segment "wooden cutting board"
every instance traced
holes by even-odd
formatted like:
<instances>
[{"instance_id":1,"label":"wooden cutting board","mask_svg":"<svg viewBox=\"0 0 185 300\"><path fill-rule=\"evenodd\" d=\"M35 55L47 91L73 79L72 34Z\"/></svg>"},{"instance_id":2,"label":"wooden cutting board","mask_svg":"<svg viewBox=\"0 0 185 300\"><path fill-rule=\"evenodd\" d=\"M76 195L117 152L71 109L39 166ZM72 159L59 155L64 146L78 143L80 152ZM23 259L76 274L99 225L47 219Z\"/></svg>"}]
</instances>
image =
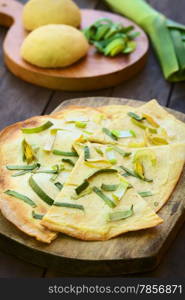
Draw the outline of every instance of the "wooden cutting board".
<instances>
[{"instance_id":1,"label":"wooden cutting board","mask_svg":"<svg viewBox=\"0 0 185 300\"><path fill-rule=\"evenodd\" d=\"M13 0L0 0L0 25L10 27L6 36L3 47L4 51L4 59L7 66L13 74L28 82L48 88L70 91L77 91L94 90L114 86L125 80L127 80L133 76L143 68L146 61L148 49L148 40L146 35L141 28L129 20L118 15L106 12L86 9L82 10L82 23L81 27L84 28L92 24L98 19L103 17L112 19L113 21L123 23L125 26L134 25L136 31L140 31L140 36L136 39L137 43L137 49L131 55L120 55L113 58L107 57L97 53L94 47L91 46L87 56L71 66L66 68L47 69L36 67L24 61L20 56L20 48L24 39L28 33L23 27L22 20L22 15L23 5L20 3Z\"/></svg>"},{"instance_id":2,"label":"wooden cutting board","mask_svg":"<svg viewBox=\"0 0 185 300\"><path fill-rule=\"evenodd\" d=\"M17 256L22 259L41 266L58 269L69 275L109 276L148 271L154 269L159 263L165 252L174 238L180 226L185 219L185 190L184 186L185 176L185 169L174 191L166 205L162 208L159 214L164 220L164 223L155 228L128 233L107 241L90 242L79 240L60 234L58 238L49 245L43 244L28 236L17 229L0 214L0 248L7 252ZM139 106L143 102L117 98L110 98L92 97L88 98L69 100L62 103L55 111L59 111L69 105L81 105L98 106L112 104L127 104L135 106ZM181 120L185 122L185 114L171 110L168 110Z\"/></svg>"}]
</instances>

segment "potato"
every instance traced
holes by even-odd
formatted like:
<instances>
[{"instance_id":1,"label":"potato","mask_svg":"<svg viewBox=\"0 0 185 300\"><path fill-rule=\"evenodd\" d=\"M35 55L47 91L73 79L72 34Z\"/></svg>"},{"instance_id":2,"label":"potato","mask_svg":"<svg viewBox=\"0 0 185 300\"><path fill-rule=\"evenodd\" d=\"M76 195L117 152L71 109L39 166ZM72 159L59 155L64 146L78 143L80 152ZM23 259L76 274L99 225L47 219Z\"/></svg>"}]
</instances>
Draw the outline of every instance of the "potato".
<instances>
[{"instance_id":1,"label":"potato","mask_svg":"<svg viewBox=\"0 0 185 300\"><path fill-rule=\"evenodd\" d=\"M71 0L30 0L25 4L23 11L23 22L24 26L27 30L31 31L41 26L49 24L64 24L76 27L79 27L81 20L81 15L80 10L75 3Z\"/></svg>"},{"instance_id":2,"label":"potato","mask_svg":"<svg viewBox=\"0 0 185 300\"><path fill-rule=\"evenodd\" d=\"M21 47L21 55L23 59L32 64L41 67L46 68L50 68L65 67L70 65L74 63L87 54L89 46L87 41L82 32L71 26L65 25L46 25L36 29L29 34L25 39Z\"/></svg>"}]
</instances>

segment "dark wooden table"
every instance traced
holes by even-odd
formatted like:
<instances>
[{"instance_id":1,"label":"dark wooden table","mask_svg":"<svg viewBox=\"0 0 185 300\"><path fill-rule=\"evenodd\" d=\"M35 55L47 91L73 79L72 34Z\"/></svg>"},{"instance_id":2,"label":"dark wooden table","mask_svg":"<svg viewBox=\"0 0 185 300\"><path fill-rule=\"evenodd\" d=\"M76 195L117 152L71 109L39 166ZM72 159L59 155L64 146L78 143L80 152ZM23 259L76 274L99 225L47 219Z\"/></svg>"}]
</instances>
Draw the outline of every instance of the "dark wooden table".
<instances>
[{"instance_id":1,"label":"dark wooden table","mask_svg":"<svg viewBox=\"0 0 185 300\"><path fill-rule=\"evenodd\" d=\"M2 47L0 47L0 129L10 124L30 117L36 115L41 115L49 113L64 100L74 98L92 96L106 96L121 97L142 100L146 101L155 97L163 105L185 113L185 83L170 84L163 79L160 68L151 49L147 64L143 71L130 81L123 83L115 88L106 89L94 92L77 92L71 93L59 91L53 91L35 86L24 82L14 76L8 71L3 62L3 58ZM155 271L148 273L135 275L134 277L158 277L163 278L171 276L180 277L185 277L185 262L184 258L185 242L185 223L180 231L160 265ZM65 277L65 269L58 272L49 269L45 269L32 265L0 251L0 277ZM184 23L185 0L178 0L178 6L175 0L148 0L152 5L159 10L175 20ZM75 2L82 8L90 8L106 10L107 8L103 5L101 0L76 0ZM2 46L3 40L6 34L6 29L0 26L0 45Z\"/></svg>"}]
</instances>

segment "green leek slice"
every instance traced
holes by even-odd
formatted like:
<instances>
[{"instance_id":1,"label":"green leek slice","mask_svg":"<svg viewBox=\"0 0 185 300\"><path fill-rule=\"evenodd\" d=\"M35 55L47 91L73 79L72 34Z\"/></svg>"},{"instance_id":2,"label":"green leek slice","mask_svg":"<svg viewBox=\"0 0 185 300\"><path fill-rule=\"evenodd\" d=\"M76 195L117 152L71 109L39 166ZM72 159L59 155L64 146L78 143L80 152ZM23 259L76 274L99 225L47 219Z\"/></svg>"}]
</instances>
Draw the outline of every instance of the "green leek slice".
<instances>
[{"instance_id":1,"label":"green leek slice","mask_svg":"<svg viewBox=\"0 0 185 300\"><path fill-rule=\"evenodd\" d=\"M75 188L75 191L77 195L81 194L89 185L89 182L86 180L84 180L84 182Z\"/></svg>"},{"instance_id":2,"label":"green leek slice","mask_svg":"<svg viewBox=\"0 0 185 300\"><path fill-rule=\"evenodd\" d=\"M143 117L142 117L136 114L137 113L129 112L128 115L132 118L138 121L141 121L145 118Z\"/></svg>"},{"instance_id":3,"label":"green leek slice","mask_svg":"<svg viewBox=\"0 0 185 300\"><path fill-rule=\"evenodd\" d=\"M117 160L114 152L112 147L107 147L106 150L107 157L109 162L112 164L116 164L117 162Z\"/></svg>"},{"instance_id":4,"label":"green leek slice","mask_svg":"<svg viewBox=\"0 0 185 300\"><path fill-rule=\"evenodd\" d=\"M90 150L88 146L85 146L84 149L84 160L87 161L90 157Z\"/></svg>"},{"instance_id":5,"label":"green leek slice","mask_svg":"<svg viewBox=\"0 0 185 300\"><path fill-rule=\"evenodd\" d=\"M118 138L125 138L132 137L136 137L136 135L134 131L132 130L123 131L119 130L111 130L111 133Z\"/></svg>"},{"instance_id":6,"label":"green leek slice","mask_svg":"<svg viewBox=\"0 0 185 300\"><path fill-rule=\"evenodd\" d=\"M84 206L83 205L68 203L60 202L56 202L52 205L59 207L71 208L76 209L83 210L84 212Z\"/></svg>"},{"instance_id":7,"label":"green leek slice","mask_svg":"<svg viewBox=\"0 0 185 300\"><path fill-rule=\"evenodd\" d=\"M57 183L54 183L56 187L60 190L62 190L63 186L64 185L59 182L55 182Z\"/></svg>"},{"instance_id":8,"label":"green leek slice","mask_svg":"<svg viewBox=\"0 0 185 300\"><path fill-rule=\"evenodd\" d=\"M86 128L87 124L86 122L78 121L77 122L76 120L75 125L77 128L83 128L81 129Z\"/></svg>"},{"instance_id":9,"label":"green leek slice","mask_svg":"<svg viewBox=\"0 0 185 300\"><path fill-rule=\"evenodd\" d=\"M32 216L33 218L38 220L42 220L44 216L43 214L38 214L34 212L36 211L32 211Z\"/></svg>"},{"instance_id":10,"label":"green leek slice","mask_svg":"<svg viewBox=\"0 0 185 300\"><path fill-rule=\"evenodd\" d=\"M132 123L137 126L145 130L146 129L147 129L152 133L157 133L157 129L155 128L151 128L147 126L141 122L136 120L132 118L131 119Z\"/></svg>"},{"instance_id":11,"label":"green leek slice","mask_svg":"<svg viewBox=\"0 0 185 300\"><path fill-rule=\"evenodd\" d=\"M108 191L116 191L119 186L120 185L112 185L102 184L101 187L102 190L110 192Z\"/></svg>"},{"instance_id":12,"label":"green leek slice","mask_svg":"<svg viewBox=\"0 0 185 300\"><path fill-rule=\"evenodd\" d=\"M107 196L98 188L97 187L93 187L93 192L97 194L110 208L112 208L116 207L116 204Z\"/></svg>"},{"instance_id":13,"label":"green leek slice","mask_svg":"<svg viewBox=\"0 0 185 300\"><path fill-rule=\"evenodd\" d=\"M126 152L120 148L116 146L113 146L113 148L116 152L120 154L124 157L127 157L131 155L133 153L129 152Z\"/></svg>"},{"instance_id":14,"label":"green leek slice","mask_svg":"<svg viewBox=\"0 0 185 300\"><path fill-rule=\"evenodd\" d=\"M67 159L62 159L62 162L70 164L71 166L75 166L75 163L70 159L65 158Z\"/></svg>"},{"instance_id":15,"label":"green leek slice","mask_svg":"<svg viewBox=\"0 0 185 300\"><path fill-rule=\"evenodd\" d=\"M121 169L125 171L125 175L124 173L123 176L131 176L147 182L153 182L153 180L152 179L148 179L144 177L145 178L140 177L139 174L135 173L134 171L130 170L127 168L123 166L120 166Z\"/></svg>"},{"instance_id":16,"label":"green leek slice","mask_svg":"<svg viewBox=\"0 0 185 300\"><path fill-rule=\"evenodd\" d=\"M8 165L5 167L9 170L20 170L31 171L35 169L40 167L40 164L38 163L36 163L32 165Z\"/></svg>"},{"instance_id":17,"label":"green leek slice","mask_svg":"<svg viewBox=\"0 0 185 300\"><path fill-rule=\"evenodd\" d=\"M75 195L71 197L72 199L77 200L81 198L86 196L87 195L91 194L92 192L92 187L89 187L87 188L82 192L78 195Z\"/></svg>"},{"instance_id":18,"label":"green leek slice","mask_svg":"<svg viewBox=\"0 0 185 300\"><path fill-rule=\"evenodd\" d=\"M52 152L53 154L61 156L62 156L77 157L78 157L78 156L77 152L67 152L54 149Z\"/></svg>"},{"instance_id":19,"label":"green leek slice","mask_svg":"<svg viewBox=\"0 0 185 300\"><path fill-rule=\"evenodd\" d=\"M97 153L101 156L105 155L104 154L100 147L96 147L94 148Z\"/></svg>"},{"instance_id":20,"label":"green leek slice","mask_svg":"<svg viewBox=\"0 0 185 300\"><path fill-rule=\"evenodd\" d=\"M8 190L4 192L6 194L13 197L21 200L27 204L33 207L37 207L37 205L33 202L35 201L33 201L28 197L15 191L11 190Z\"/></svg>"},{"instance_id":21,"label":"green leek slice","mask_svg":"<svg viewBox=\"0 0 185 300\"><path fill-rule=\"evenodd\" d=\"M87 179L88 180L92 179L93 177L98 175L101 174L106 173L104 174L108 173L106 174L113 173L117 173L118 171L119 170L115 169L109 168L111 169L101 169L92 173Z\"/></svg>"},{"instance_id":22,"label":"green leek slice","mask_svg":"<svg viewBox=\"0 0 185 300\"><path fill-rule=\"evenodd\" d=\"M134 213L133 208L133 204L129 210L122 211L118 211L111 213L109 213L108 217L108 221L115 222L113 221L118 221L126 219L129 217L131 217Z\"/></svg>"},{"instance_id":23,"label":"green leek slice","mask_svg":"<svg viewBox=\"0 0 185 300\"><path fill-rule=\"evenodd\" d=\"M112 139L116 141L118 140L118 137L113 134L110 130L106 128L102 128L103 133L104 133Z\"/></svg>"},{"instance_id":24,"label":"green leek slice","mask_svg":"<svg viewBox=\"0 0 185 300\"><path fill-rule=\"evenodd\" d=\"M33 178L33 177L32 175L29 179L29 181L28 181L30 186L34 192L38 195L39 198L43 200L43 201L49 205L52 205L54 202L54 200L47 195L39 186Z\"/></svg>"},{"instance_id":25,"label":"green leek slice","mask_svg":"<svg viewBox=\"0 0 185 300\"><path fill-rule=\"evenodd\" d=\"M32 128L23 128L21 129L23 133L28 134L30 134L39 133L48 129L52 126L53 126L53 123L49 121L48 121L42 125L38 127Z\"/></svg>"},{"instance_id":26,"label":"green leek slice","mask_svg":"<svg viewBox=\"0 0 185 300\"><path fill-rule=\"evenodd\" d=\"M142 191L144 192L139 192L139 195L142 197L146 197L153 196L153 194L149 191Z\"/></svg>"},{"instance_id":27,"label":"green leek slice","mask_svg":"<svg viewBox=\"0 0 185 300\"><path fill-rule=\"evenodd\" d=\"M121 181L115 193L112 194L113 197L116 202L120 201L122 197L123 197L126 192L128 187L129 187L129 183L122 178L121 177Z\"/></svg>"}]
</instances>

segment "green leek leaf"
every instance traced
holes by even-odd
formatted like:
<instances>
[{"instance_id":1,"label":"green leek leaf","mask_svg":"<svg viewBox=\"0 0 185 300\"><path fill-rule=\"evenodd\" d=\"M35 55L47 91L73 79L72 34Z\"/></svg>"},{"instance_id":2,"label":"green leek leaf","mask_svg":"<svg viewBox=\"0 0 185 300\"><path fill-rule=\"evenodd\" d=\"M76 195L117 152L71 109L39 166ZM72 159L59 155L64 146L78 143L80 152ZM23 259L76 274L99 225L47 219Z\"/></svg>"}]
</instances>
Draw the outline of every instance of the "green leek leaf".
<instances>
[{"instance_id":1,"label":"green leek leaf","mask_svg":"<svg viewBox=\"0 0 185 300\"><path fill-rule=\"evenodd\" d=\"M34 179L32 175L29 179L29 181L28 181L30 186L32 189L37 195L41 199L49 205L52 205L54 201L54 200L47 195L39 186Z\"/></svg>"},{"instance_id":2,"label":"green leek leaf","mask_svg":"<svg viewBox=\"0 0 185 300\"><path fill-rule=\"evenodd\" d=\"M16 198L21 200L27 204L33 207L37 207L37 205L33 202L35 201L33 201L28 197L15 191L11 190L6 190L8 191L3 192L8 195Z\"/></svg>"},{"instance_id":3,"label":"green leek leaf","mask_svg":"<svg viewBox=\"0 0 185 300\"><path fill-rule=\"evenodd\" d=\"M35 213L35 211L32 211L32 216L34 219L41 220L43 219L44 215Z\"/></svg>"},{"instance_id":4,"label":"green leek leaf","mask_svg":"<svg viewBox=\"0 0 185 300\"><path fill-rule=\"evenodd\" d=\"M61 182L58 182L54 183L57 188L61 191L63 187L63 184L59 183Z\"/></svg>"},{"instance_id":5,"label":"green leek leaf","mask_svg":"<svg viewBox=\"0 0 185 300\"><path fill-rule=\"evenodd\" d=\"M114 135L110 130L106 128L102 128L103 133L104 133L112 139L116 141L118 140L117 136Z\"/></svg>"},{"instance_id":6,"label":"green leek leaf","mask_svg":"<svg viewBox=\"0 0 185 300\"><path fill-rule=\"evenodd\" d=\"M133 208L133 204L129 210L121 211L116 211L112 213L110 213L108 217L108 221L115 222L113 221L118 221L126 219L129 217L131 217L134 213Z\"/></svg>"},{"instance_id":7,"label":"green leek leaf","mask_svg":"<svg viewBox=\"0 0 185 300\"><path fill-rule=\"evenodd\" d=\"M93 187L93 192L97 194L110 208L112 208L116 207L116 204L107 196L98 188L97 187Z\"/></svg>"},{"instance_id":8,"label":"green leek leaf","mask_svg":"<svg viewBox=\"0 0 185 300\"><path fill-rule=\"evenodd\" d=\"M59 207L71 208L76 209L83 210L84 212L84 207L85 206L76 204L68 203L60 202L56 202L52 205Z\"/></svg>"},{"instance_id":9,"label":"green leek leaf","mask_svg":"<svg viewBox=\"0 0 185 300\"><path fill-rule=\"evenodd\" d=\"M39 133L48 129L52 126L53 126L53 123L49 121L48 121L42 125L38 127L32 128L23 128L21 129L23 133L28 134L30 134Z\"/></svg>"},{"instance_id":10,"label":"green leek leaf","mask_svg":"<svg viewBox=\"0 0 185 300\"><path fill-rule=\"evenodd\" d=\"M110 192L108 191L116 191L119 186L120 185L112 185L102 184L101 187L102 190Z\"/></svg>"},{"instance_id":11,"label":"green leek leaf","mask_svg":"<svg viewBox=\"0 0 185 300\"><path fill-rule=\"evenodd\" d=\"M52 152L54 155L65 156L74 157L78 157L78 156L77 152L67 152L54 149Z\"/></svg>"}]
</instances>

